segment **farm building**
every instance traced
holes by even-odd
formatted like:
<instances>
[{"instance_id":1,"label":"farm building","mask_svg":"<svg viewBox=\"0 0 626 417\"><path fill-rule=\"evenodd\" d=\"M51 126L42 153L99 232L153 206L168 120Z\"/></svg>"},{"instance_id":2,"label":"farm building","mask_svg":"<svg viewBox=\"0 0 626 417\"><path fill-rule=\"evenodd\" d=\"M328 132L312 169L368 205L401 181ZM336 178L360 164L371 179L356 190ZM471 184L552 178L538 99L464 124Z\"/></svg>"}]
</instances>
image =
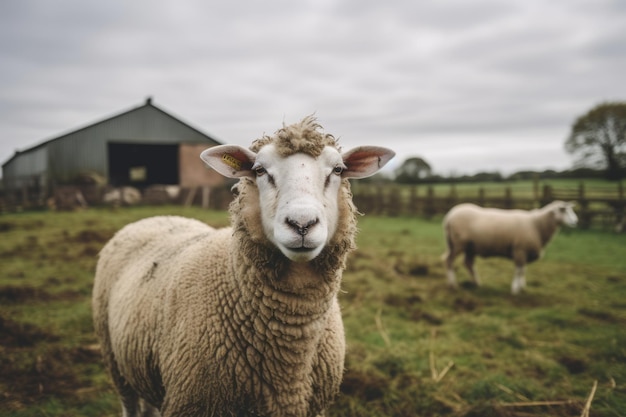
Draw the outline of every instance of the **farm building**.
<instances>
[{"instance_id":1,"label":"farm building","mask_svg":"<svg viewBox=\"0 0 626 417\"><path fill-rule=\"evenodd\" d=\"M208 147L220 144L217 140L189 125L156 106L149 97L144 104L121 113L46 141L25 150L17 152L2 165L2 177L5 196L36 192L43 196L52 194L56 187L81 183L87 178L96 179L108 187L130 186L143 190L152 185L177 185L184 187L215 186L222 183L222 177L206 167L199 157L200 152Z\"/></svg>"}]
</instances>

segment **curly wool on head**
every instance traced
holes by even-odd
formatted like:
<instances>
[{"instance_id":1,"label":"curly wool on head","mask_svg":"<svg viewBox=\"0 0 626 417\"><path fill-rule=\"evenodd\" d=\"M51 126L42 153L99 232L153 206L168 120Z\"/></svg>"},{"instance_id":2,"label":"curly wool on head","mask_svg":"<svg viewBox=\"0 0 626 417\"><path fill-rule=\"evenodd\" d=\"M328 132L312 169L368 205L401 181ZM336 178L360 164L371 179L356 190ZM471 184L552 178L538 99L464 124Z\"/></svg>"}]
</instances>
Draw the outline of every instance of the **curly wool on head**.
<instances>
[{"instance_id":1,"label":"curly wool on head","mask_svg":"<svg viewBox=\"0 0 626 417\"><path fill-rule=\"evenodd\" d=\"M300 152L316 157L320 155L325 146L331 146L341 151L337 141L333 135L329 134L325 134L321 132L321 126L314 115L308 115L301 122L286 126L285 125L272 136L265 135L261 138L254 141L250 148L253 152L257 152L264 146L270 143L275 145L280 156L285 157Z\"/></svg>"}]
</instances>

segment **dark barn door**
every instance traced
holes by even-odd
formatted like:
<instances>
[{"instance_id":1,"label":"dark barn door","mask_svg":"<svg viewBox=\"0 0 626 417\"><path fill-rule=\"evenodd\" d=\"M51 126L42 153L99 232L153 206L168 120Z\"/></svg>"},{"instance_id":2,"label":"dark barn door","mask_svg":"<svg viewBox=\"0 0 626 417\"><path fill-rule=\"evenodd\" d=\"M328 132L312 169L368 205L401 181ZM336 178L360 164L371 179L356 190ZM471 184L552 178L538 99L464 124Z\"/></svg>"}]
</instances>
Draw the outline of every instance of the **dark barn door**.
<instances>
[{"instance_id":1,"label":"dark barn door","mask_svg":"<svg viewBox=\"0 0 626 417\"><path fill-rule=\"evenodd\" d=\"M165 184L170 185L179 183L179 164L178 145L118 143L108 143L108 157L109 181L111 185L116 186L129 185L142 188L154 184Z\"/></svg>"}]
</instances>

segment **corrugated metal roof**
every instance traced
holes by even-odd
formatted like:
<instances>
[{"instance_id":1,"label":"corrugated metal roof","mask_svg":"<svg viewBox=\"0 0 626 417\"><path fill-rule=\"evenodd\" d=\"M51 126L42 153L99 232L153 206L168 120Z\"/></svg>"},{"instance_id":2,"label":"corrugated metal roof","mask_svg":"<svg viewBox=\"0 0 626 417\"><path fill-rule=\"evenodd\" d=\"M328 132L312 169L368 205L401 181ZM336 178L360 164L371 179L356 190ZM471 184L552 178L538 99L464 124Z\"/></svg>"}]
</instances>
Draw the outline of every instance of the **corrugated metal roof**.
<instances>
[{"instance_id":1,"label":"corrugated metal roof","mask_svg":"<svg viewBox=\"0 0 626 417\"><path fill-rule=\"evenodd\" d=\"M152 98L148 98L144 104L108 117L104 119L61 135L44 141L29 148L17 152L2 165L3 169L6 165L10 164L12 160L21 155L32 152L41 147L47 146L52 143L73 135L80 136L80 133L108 124L124 116L131 115L143 109L152 109L167 117L172 119L184 126L188 129L195 132L200 136L212 141L214 145L220 144L220 142L214 138L167 112L152 104ZM122 140L132 139L130 138L118 138Z\"/></svg>"}]
</instances>

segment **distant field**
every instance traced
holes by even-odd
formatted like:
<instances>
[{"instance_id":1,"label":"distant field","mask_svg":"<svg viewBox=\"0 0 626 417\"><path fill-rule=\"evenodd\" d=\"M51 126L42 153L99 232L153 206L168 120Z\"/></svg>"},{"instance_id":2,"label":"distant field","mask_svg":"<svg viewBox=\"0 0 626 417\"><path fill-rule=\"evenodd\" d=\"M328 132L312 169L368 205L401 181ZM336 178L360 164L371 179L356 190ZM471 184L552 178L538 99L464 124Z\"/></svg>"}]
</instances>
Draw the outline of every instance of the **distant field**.
<instances>
[{"instance_id":1,"label":"distant field","mask_svg":"<svg viewBox=\"0 0 626 417\"><path fill-rule=\"evenodd\" d=\"M500 259L477 260L477 268L485 284L480 289L469 286L467 273L459 268L460 290L447 289L440 257L445 247L439 220L426 221L418 218L387 218L367 216L360 218L359 249L351 256L340 296L348 344L347 367L340 397L329 413L330 417L435 416L580 416L596 380L598 385L590 406L592 416L622 416L626 414L626 244L625 236L599 231L564 230L557 235L542 260L527 269L528 291L515 298L509 294L513 265ZM156 214L183 214L219 226L228 225L227 213L171 206L112 210L92 209L75 213L34 212L0 215L0 416L120 416L119 403L102 368L91 322L90 299L96 256L103 244L125 223Z\"/></svg>"},{"instance_id":2,"label":"distant field","mask_svg":"<svg viewBox=\"0 0 626 417\"><path fill-rule=\"evenodd\" d=\"M431 186L436 196L448 196L454 191L458 197L475 198L482 188L486 197L500 197L505 195L505 189L510 188L513 198L534 198L536 189L540 196L545 186L551 186L557 194L577 195L582 184L587 198L598 198L617 197L620 183L599 179L548 179L535 182L531 180L524 180L491 182L462 182L451 184L438 183L434 184L417 184L418 195L426 195L427 189ZM357 183L353 186L356 190L371 187L370 183ZM408 191L412 186L408 185L399 185L393 184L392 186Z\"/></svg>"}]
</instances>

